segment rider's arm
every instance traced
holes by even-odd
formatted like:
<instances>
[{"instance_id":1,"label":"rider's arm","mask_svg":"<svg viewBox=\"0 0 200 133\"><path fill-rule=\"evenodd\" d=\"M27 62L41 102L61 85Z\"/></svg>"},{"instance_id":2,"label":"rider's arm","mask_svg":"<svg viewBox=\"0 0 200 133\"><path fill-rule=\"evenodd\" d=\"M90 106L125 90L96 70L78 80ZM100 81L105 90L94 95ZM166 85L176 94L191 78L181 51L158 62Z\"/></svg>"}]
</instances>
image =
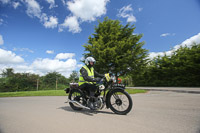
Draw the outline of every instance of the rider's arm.
<instances>
[{"instance_id":1,"label":"rider's arm","mask_svg":"<svg viewBox=\"0 0 200 133\"><path fill-rule=\"evenodd\" d=\"M95 77L99 77L103 78L105 76L102 74L100 74L94 70L94 73Z\"/></svg>"},{"instance_id":2,"label":"rider's arm","mask_svg":"<svg viewBox=\"0 0 200 133\"><path fill-rule=\"evenodd\" d=\"M86 69L82 67L80 71L80 72L82 75L85 81L92 82L98 82L99 80L99 78L93 78L89 77Z\"/></svg>"}]
</instances>

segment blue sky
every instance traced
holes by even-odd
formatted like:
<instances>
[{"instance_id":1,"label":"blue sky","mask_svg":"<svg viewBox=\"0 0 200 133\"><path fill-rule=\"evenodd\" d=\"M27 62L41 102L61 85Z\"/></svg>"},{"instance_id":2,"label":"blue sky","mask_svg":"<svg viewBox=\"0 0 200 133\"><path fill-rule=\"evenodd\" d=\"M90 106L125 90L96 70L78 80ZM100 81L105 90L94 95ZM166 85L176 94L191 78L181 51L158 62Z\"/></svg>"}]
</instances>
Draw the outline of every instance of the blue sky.
<instances>
[{"instance_id":1,"label":"blue sky","mask_svg":"<svg viewBox=\"0 0 200 133\"><path fill-rule=\"evenodd\" d=\"M145 41L144 48L149 50L150 58L154 57L159 54L162 55L165 53L170 55L173 49L177 49L182 45L190 45L194 42L200 43L200 0L0 0L0 70L10 67L14 68L15 72L29 72L43 75L49 72L56 71L68 77L73 70L79 70L82 65L80 61L84 52L82 45L86 44L88 40L88 37L94 33L94 27L98 25L98 20L102 21L107 16L111 19L120 20L123 25L129 23L134 24L136 28L133 34L143 34L141 41Z\"/></svg>"}]
</instances>

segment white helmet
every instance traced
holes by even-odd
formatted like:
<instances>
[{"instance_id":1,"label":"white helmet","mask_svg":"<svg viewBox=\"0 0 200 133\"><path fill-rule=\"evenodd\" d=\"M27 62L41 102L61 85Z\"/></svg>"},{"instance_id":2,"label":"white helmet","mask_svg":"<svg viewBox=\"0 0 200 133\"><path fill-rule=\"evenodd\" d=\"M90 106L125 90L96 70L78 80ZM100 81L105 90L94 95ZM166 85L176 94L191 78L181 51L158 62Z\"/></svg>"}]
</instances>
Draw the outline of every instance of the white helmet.
<instances>
[{"instance_id":1,"label":"white helmet","mask_svg":"<svg viewBox=\"0 0 200 133\"><path fill-rule=\"evenodd\" d=\"M85 60L85 64L88 65L89 65L90 61L91 62L95 63L97 61L92 57L87 57Z\"/></svg>"}]
</instances>

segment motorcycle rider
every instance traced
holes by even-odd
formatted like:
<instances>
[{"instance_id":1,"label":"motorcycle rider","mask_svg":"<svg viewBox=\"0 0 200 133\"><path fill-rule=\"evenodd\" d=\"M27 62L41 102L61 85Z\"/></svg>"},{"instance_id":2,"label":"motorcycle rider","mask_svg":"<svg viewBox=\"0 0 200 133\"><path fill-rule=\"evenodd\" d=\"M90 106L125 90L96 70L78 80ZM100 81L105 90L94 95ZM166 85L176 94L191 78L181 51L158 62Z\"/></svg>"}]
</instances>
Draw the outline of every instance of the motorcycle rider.
<instances>
[{"instance_id":1,"label":"motorcycle rider","mask_svg":"<svg viewBox=\"0 0 200 133\"><path fill-rule=\"evenodd\" d=\"M95 71L93 67L96 61L93 57L87 57L85 60L85 65L80 69L79 84L79 88L82 89L86 90L89 93L90 97L90 102L92 103L95 102L95 93L98 89L96 85L95 84L101 80L104 76L105 75L99 74L99 73ZM93 109L94 108L92 104L91 103L90 107L91 108ZM98 78L95 78L96 77ZM102 78L99 78L100 77Z\"/></svg>"}]
</instances>

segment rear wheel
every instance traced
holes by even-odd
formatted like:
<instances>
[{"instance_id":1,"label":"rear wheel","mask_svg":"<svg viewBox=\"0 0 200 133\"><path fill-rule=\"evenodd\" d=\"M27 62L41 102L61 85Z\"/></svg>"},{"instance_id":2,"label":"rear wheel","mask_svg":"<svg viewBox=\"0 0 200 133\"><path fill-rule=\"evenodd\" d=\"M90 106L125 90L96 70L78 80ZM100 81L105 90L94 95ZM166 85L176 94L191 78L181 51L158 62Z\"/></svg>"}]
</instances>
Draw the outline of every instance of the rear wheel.
<instances>
[{"instance_id":1,"label":"rear wheel","mask_svg":"<svg viewBox=\"0 0 200 133\"><path fill-rule=\"evenodd\" d=\"M84 104L83 95L81 91L77 89L72 89L69 94L68 98L71 100L79 102L80 104ZM81 110L82 108L77 106L76 104L69 102L70 105L72 109L77 110Z\"/></svg>"},{"instance_id":2,"label":"rear wheel","mask_svg":"<svg viewBox=\"0 0 200 133\"><path fill-rule=\"evenodd\" d=\"M111 110L117 114L124 115L130 112L132 108L133 105L131 96L125 91L121 89L115 89L117 90L113 90L110 94L110 95L108 99L109 100L108 103Z\"/></svg>"}]
</instances>

